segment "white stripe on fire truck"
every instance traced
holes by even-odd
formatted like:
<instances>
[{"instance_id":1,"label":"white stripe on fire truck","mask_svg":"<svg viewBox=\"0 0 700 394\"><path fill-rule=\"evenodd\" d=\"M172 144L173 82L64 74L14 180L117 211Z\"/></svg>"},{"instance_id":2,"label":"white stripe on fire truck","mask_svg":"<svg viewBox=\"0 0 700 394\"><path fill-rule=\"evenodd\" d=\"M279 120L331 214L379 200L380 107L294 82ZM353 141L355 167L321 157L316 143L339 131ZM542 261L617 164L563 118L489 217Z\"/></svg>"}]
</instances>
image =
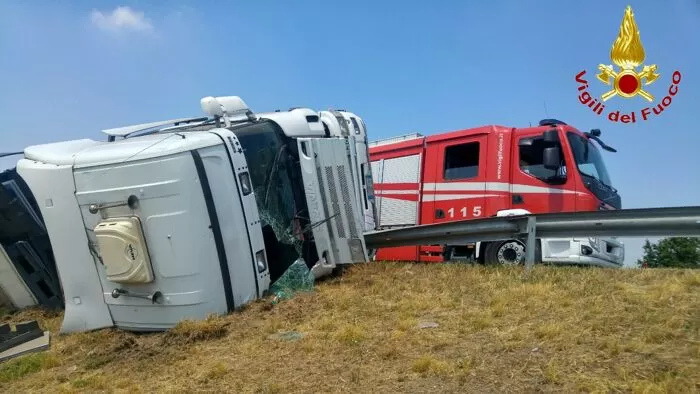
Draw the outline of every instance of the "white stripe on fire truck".
<instances>
[{"instance_id":1,"label":"white stripe on fire truck","mask_svg":"<svg viewBox=\"0 0 700 394\"><path fill-rule=\"evenodd\" d=\"M428 195L423 195L421 199L422 202L447 201L454 200L472 199L476 198L491 197L497 197L501 195L493 194L430 194Z\"/></svg>"},{"instance_id":2,"label":"white stripe on fire truck","mask_svg":"<svg viewBox=\"0 0 700 394\"><path fill-rule=\"evenodd\" d=\"M502 183L494 182L447 182L443 183L424 183L423 193L429 193L435 191L450 191L454 192L469 191L496 192L529 193L573 194L586 194L584 193L571 190L531 185ZM414 194L418 192L417 190L392 190L386 189L380 190L374 189L377 194L383 193L388 194Z\"/></svg>"},{"instance_id":3,"label":"white stripe on fire truck","mask_svg":"<svg viewBox=\"0 0 700 394\"><path fill-rule=\"evenodd\" d=\"M500 192L527 193L541 193L564 194L586 194L581 192L577 192L572 190L520 184L514 184L494 182L448 182L444 183L424 183L424 192L428 192L432 190L439 191L477 191Z\"/></svg>"},{"instance_id":4,"label":"white stripe on fire truck","mask_svg":"<svg viewBox=\"0 0 700 394\"><path fill-rule=\"evenodd\" d=\"M375 190L375 195L390 194L417 194L420 192L417 190Z\"/></svg>"},{"instance_id":5,"label":"white stripe on fire truck","mask_svg":"<svg viewBox=\"0 0 700 394\"><path fill-rule=\"evenodd\" d=\"M493 191L498 191L507 192L511 190L511 184L507 183L487 182L446 182L442 183L424 183L424 190L449 191L486 191L484 190Z\"/></svg>"}]
</instances>

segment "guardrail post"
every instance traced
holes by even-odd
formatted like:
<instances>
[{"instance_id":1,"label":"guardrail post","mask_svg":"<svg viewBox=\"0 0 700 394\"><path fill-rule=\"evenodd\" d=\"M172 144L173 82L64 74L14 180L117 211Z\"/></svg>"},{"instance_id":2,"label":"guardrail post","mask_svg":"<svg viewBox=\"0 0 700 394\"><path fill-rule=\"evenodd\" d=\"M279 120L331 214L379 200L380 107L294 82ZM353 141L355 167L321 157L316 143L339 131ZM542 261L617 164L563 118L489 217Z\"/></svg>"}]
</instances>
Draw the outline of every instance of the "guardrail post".
<instances>
[{"instance_id":1,"label":"guardrail post","mask_svg":"<svg viewBox=\"0 0 700 394\"><path fill-rule=\"evenodd\" d=\"M536 216L529 216L527 219L527 225L526 230L527 234L526 249L526 261L525 259L526 266L526 270L529 271L535 263L536 249Z\"/></svg>"}]
</instances>

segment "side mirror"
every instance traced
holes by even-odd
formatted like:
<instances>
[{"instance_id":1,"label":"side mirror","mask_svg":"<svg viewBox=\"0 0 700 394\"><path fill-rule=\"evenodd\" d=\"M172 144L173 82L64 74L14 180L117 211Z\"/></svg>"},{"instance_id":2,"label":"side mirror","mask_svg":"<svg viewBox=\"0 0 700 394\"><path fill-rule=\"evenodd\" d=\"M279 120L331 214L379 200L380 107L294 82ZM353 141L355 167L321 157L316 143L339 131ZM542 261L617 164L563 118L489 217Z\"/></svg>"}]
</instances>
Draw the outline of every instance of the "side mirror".
<instances>
[{"instance_id":1,"label":"side mirror","mask_svg":"<svg viewBox=\"0 0 700 394\"><path fill-rule=\"evenodd\" d=\"M556 170L560 167L561 161L561 153L559 147L548 147L543 150L543 164L546 169L552 170Z\"/></svg>"},{"instance_id":2,"label":"side mirror","mask_svg":"<svg viewBox=\"0 0 700 394\"><path fill-rule=\"evenodd\" d=\"M552 129L545 131L543 134L543 138L544 142L551 143L558 143L559 141L559 134L557 129Z\"/></svg>"}]
</instances>

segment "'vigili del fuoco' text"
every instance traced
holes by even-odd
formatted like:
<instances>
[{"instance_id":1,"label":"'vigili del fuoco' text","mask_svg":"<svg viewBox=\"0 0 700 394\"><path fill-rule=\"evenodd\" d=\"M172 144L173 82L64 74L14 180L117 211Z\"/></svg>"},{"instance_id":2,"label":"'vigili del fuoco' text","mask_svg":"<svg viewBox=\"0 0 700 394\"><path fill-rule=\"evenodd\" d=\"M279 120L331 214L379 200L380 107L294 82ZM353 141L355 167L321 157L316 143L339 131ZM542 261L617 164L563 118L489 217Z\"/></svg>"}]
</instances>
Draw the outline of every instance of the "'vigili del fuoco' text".
<instances>
[{"instance_id":1,"label":"'vigili del fuoco' text","mask_svg":"<svg viewBox=\"0 0 700 394\"><path fill-rule=\"evenodd\" d=\"M613 122L634 123L638 120L646 121L655 116L661 115L671 104L674 96L678 93L678 86L681 80L681 73L675 70L672 75L672 82L669 87L666 96L655 106L643 108L637 115L636 111L621 114L619 110L611 111L607 112L607 119ZM592 112L598 115L603 115L606 106L598 99L593 97L588 91L589 83L584 77L587 71L583 70L577 74L575 80L579 85L578 89L579 93L578 99L581 104L590 108Z\"/></svg>"}]
</instances>

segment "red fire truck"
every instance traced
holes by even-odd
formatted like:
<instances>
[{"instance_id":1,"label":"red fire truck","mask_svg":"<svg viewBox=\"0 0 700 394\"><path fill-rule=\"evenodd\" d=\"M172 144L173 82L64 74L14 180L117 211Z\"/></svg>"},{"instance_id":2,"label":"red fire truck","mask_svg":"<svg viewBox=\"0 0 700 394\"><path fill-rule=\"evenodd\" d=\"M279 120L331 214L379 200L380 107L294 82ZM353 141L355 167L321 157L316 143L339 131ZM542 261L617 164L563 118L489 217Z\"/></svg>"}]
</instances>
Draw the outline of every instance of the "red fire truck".
<instances>
[{"instance_id":1,"label":"red fire truck","mask_svg":"<svg viewBox=\"0 0 700 394\"><path fill-rule=\"evenodd\" d=\"M379 228L383 229L448 221L532 213L562 212L621 209L621 198L612 184L600 151L596 145L608 151L616 152L599 139L600 129L582 132L557 119L544 119L536 127L518 128L493 125L426 136L419 133L370 142L370 156ZM469 260L484 263L517 264L524 262L525 246L519 239L462 245L440 245L386 248L378 250L375 259L382 261L406 261L439 262L451 260ZM541 262L580 264L619 267L624 261L624 245L615 239L572 238L568 239L540 239L537 243L536 258Z\"/></svg>"}]
</instances>

